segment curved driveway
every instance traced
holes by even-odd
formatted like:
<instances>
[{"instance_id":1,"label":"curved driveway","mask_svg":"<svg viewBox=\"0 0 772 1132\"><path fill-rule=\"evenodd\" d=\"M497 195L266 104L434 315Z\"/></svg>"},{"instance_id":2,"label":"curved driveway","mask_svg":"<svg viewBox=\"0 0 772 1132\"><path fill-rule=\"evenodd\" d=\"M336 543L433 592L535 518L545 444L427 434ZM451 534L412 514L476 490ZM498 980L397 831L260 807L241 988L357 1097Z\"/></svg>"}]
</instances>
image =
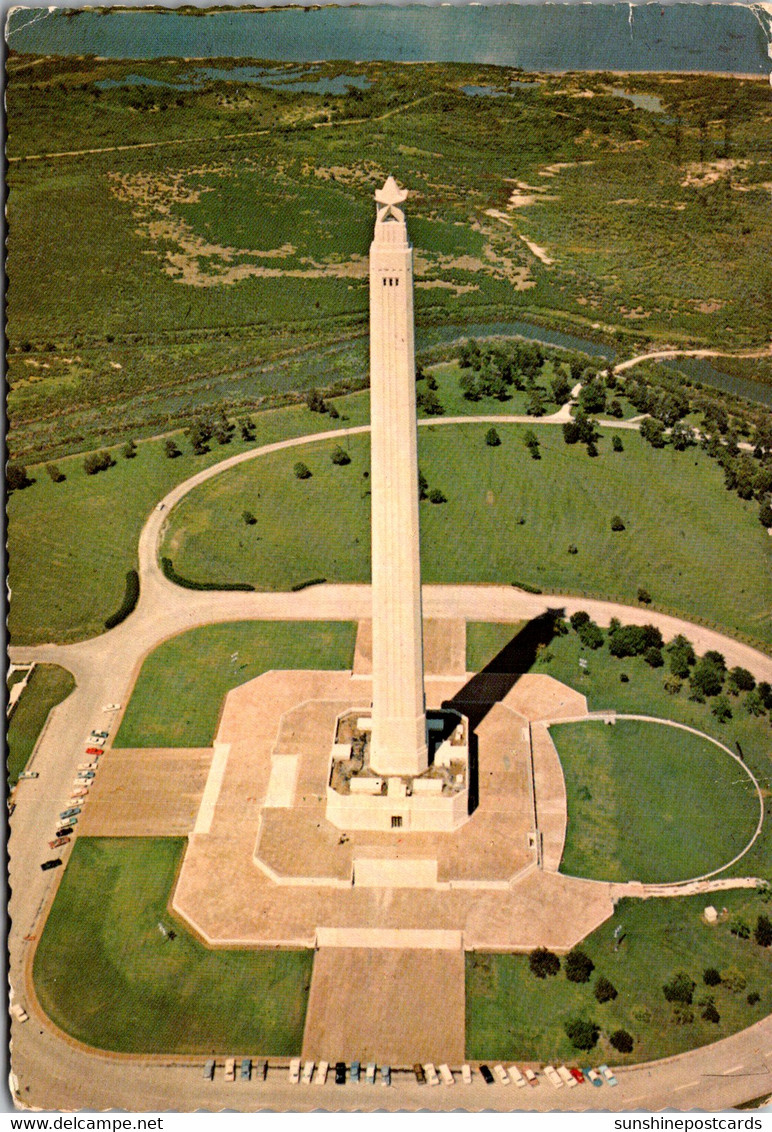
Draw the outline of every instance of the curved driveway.
<instances>
[{"instance_id":1,"label":"curved driveway","mask_svg":"<svg viewBox=\"0 0 772 1132\"><path fill-rule=\"evenodd\" d=\"M73 694L52 712L30 760L40 778L19 782L9 844L11 897L10 978L24 1003L28 961L62 871L42 873L38 866L45 857L89 730L112 718L103 706L127 701L143 657L164 639L200 624L246 619L289 620L359 620L370 616L369 585L322 585L295 593L187 591L169 582L158 568L157 549L169 509L198 484L241 462L276 450L368 431L368 425L290 439L231 457L193 476L169 492L148 517L139 540L141 595L136 610L124 623L96 638L70 645L17 646L10 649L12 661L31 659L59 664L73 672L77 685ZM151 1109L231 1106L297 1108L302 1097L279 1081L272 1090L251 1090L248 1101L232 1087L200 1083L198 1069L168 1067L171 1059L117 1061L75 1048L33 1017L25 1024L13 1023L14 1067L25 1102L47 1108L120 1106ZM625 1087L592 1100L613 1107L705 1106L717 1109L772 1091L772 1017L706 1051L695 1051L666 1066L624 1070L624 1078L635 1077L640 1098L633 1102L633 1090ZM570 613L583 608L602 625L615 616L630 623L655 623L667 638L684 632L699 651L718 648L732 665L744 665L758 678L772 682L772 658L724 635L682 620L640 608L564 595L531 595L507 585L424 586L423 595L425 617L508 621L530 619L553 607ZM407 1083L386 1096L380 1088L372 1107L425 1106L427 1095ZM464 1095L464 1104L509 1108L517 1103L503 1091L474 1089ZM458 423L509 423L533 418L496 416L433 419L419 422L422 427ZM545 1088L527 1098L535 1107L562 1108L561 1093L549 1094ZM347 1090L334 1103L364 1107L365 1095ZM590 1101L572 1091L567 1110ZM445 1107L445 1093L431 1092L432 1106ZM566 410L538 422L559 423ZM685 1071L688 1082L675 1086L670 1082ZM307 1107L319 1105L323 1096L314 1092ZM447 1108L458 1105L461 1096L448 1097ZM93 1057L99 1057L99 1074L93 1072ZM727 1074L726 1063L739 1067Z\"/></svg>"}]
</instances>

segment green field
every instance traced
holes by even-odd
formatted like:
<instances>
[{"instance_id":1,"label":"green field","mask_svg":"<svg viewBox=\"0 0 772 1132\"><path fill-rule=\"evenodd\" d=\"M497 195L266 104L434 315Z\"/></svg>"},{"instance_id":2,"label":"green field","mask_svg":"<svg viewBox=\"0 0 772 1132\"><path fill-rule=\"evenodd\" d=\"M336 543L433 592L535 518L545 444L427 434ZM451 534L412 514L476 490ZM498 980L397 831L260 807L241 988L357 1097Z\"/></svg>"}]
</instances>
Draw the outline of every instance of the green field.
<instances>
[{"instance_id":1,"label":"green field","mask_svg":"<svg viewBox=\"0 0 772 1132\"><path fill-rule=\"evenodd\" d=\"M13 594L8 623L13 645L52 641L66 643L103 633L105 619L120 606L124 593L126 571L137 565L137 549L141 528L158 500L170 489L199 470L250 447L335 427L328 416L309 412L305 407L288 407L256 415L254 443L245 444L237 433L226 447L212 440L210 452L196 457L182 434L174 435L182 454L174 460L165 457L162 440L139 443L135 459L124 459L119 448L111 451L116 465L94 476L85 475L82 455L56 461L66 480L55 484L42 466L29 470L35 482L8 497L8 540L9 582Z\"/></svg>"},{"instance_id":2,"label":"green field","mask_svg":"<svg viewBox=\"0 0 772 1132\"><path fill-rule=\"evenodd\" d=\"M269 89L225 78L191 90L120 85L130 73L175 84L190 62L37 59L10 57L7 85L9 214L8 296L10 452L28 461L178 421L196 404L253 405L278 391L318 384L320 364L329 377L360 378L366 373L366 254L373 214L372 189L389 171L411 190L408 219L417 254L416 313L419 327L439 328L523 318L631 347L651 340L742 347L763 342L768 333L770 215L764 186L771 153L764 83L684 74L677 84L653 76L627 76L627 88L661 98L663 113L642 110L612 93L609 75L539 75L504 98L467 97L464 84L502 85L511 77L505 69L472 65L345 64L345 72L368 76L370 89L335 95ZM81 148L106 148L104 153L33 160L14 159ZM315 78L340 73L341 64L321 64ZM544 251L551 265L529 250L524 237ZM144 143L148 149L111 150L112 146ZM119 85L100 89L94 84L107 77Z\"/></svg>"},{"instance_id":3,"label":"green field","mask_svg":"<svg viewBox=\"0 0 772 1132\"><path fill-rule=\"evenodd\" d=\"M264 622L252 621L211 625L187 631L162 643L145 659L115 740L115 747L207 747L213 742L225 693L271 669L350 669L353 659L355 625L342 622Z\"/></svg>"},{"instance_id":4,"label":"green field","mask_svg":"<svg viewBox=\"0 0 772 1132\"><path fill-rule=\"evenodd\" d=\"M36 666L10 720L7 731L7 776L9 789L15 785L19 775L25 767L51 709L68 697L76 685L71 673L56 665L44 664Z\"/></svg>"},{"instance_id":5,"label":"green field","mask_svg":"<svg viewBox=\"0 0 772 1132\"><path fill-rule=\"evenodd\" d=\"M78 838L35 955L33 975L37 996L45 1012L62 1030L90 1046L128 1053L168 1053L294 1055L300 1052L313 956L311 951L208 950L169 914L167 904L185 843L182 839L126 839ZM171 941L159 931L159 922L177 934Z\"/></svg>"},{"instance_id":6,"label":"green field","mask_svg":"<svg viewBox=\"0 0 772 1132\"><path fill-rule=\"evenodd\" d=\"M553 726L550 731L561 761L567 790L568 824L561 873L607 881L673 882L701 876L726 864L744 848L755 831L759 816L759 802L754 786L735 761L705 739L679 729L653 723L619 719L613 727L600 722L571 723Z\"/></svg>"},{"instance_id":7,"label":"green field","mask_svg":"<svg viewBox=\"0 0 772 1132\"><path fill-rule=\"evenodd\" d=\"M563 971L543 982L529 973L527 956L468 953L466 971L466 1051L468 1058L554 1061L583 1066L607 1061L616 1065L669 1056L718 1040L761 1019L770 1011L770 950L731 934L727 923L737 915L754 927L758 913L769 913L769 905L752 892L721 892L720 906L729 912L718 925L706 925L701 916L708 899L704 896L620 901L612 918L584 940L581 946L596 965L590 982L580 985L567 980ZM685 971L696 984L691 1022L677 1023L673 1007L666 1001L661 988L679 971ZM586 1053L574 1049L563 1028L566 1021L578 1016L593 1020L602 1028L596 1049ZM635 1040L633 1052L623 1056L610 1046L607 1036L618 1028L625 1028ZM610 980L619 993L615 1000L599 1005L592 991L600 974ZM712 988L703 984L703 970L715 966L724 978L733 972L734 991L725 983ZM701 1001L712 994L721 1020L716 1024L702 1019ZM625 937L615 952L613 932L621 924ZM754 991L760 994L760 1002L749 1006L746 994Z\"/></svg>"},{"instance_id":8,"label":"green field","mask_svg":"<svg viewBox=\"0 0 772 1132\"><path fill-rule=\"evenodd\" d=\"M549 675L584 694L590 711L614 710L626 714L642 714L687 724L734 749L739 743L745 763L754 774L767 797L772 786L770 715L753 716L747 711L744 696L729 697L733 718L722 725L712 713L712 700L701 703L690 700L686 683L676 694L666 692L667 668L653 669L640 657L615 658L609 655L607 643L597 650L586 650L572 630L566 636L556 636L538 655L530 670ZM518 633L519 625L475 623L468 627L467 668L475 672L488 663ZM721 875L761 877L772 882L772 824L767 801L765 819L760 835L748 853ZM658 798L654 789L651 811L641 819L649 826L649 846L657 851L660 862L665 854L678 855L681 845L657 845L657 814L678 812L666 781ZM622 782L600 781L606 790L620 790L620 797L629 796L629 788ZM652 792L647 782L645 758L638 762L641 789ZM744 792L736 797L741 822L747 813L748 798ZM591 777L588 790L604 804L615 803L608 793L596 794ZM569 789L580 790L582 782L570 775L570 760L566 773ZM727 758L731 780L744 779L741 770ZM710 751L710 766L715 770L721 755L714 747ZM740 843L722 859L727 860L743 847L742 837L734 833ZM627 854L636 852L622 839L617 851ZM702 831L702 837L718 838L725 836L721 831ZM709 777L706 789L711 793L718 771ZM614 827L608 833L616 839L623 832ZM631 872L619 879L642 879ZM578 667L580 657L588 662L585 670ZM754 828L759 812L754 807L752 824ZM567 751L566 760L574 759L573 752ZM720 807L722 801L714 799L713 806ZM688 814L681 814L681 820L691 820ZM736 845L733 840L724 843L729 847ZM605 847L604 860L610 855Z\"/></svg>"},{"instance_id":9,"label":"green field","mask_svg":"<svg viewBox=\"0 0 772 1132\"><path fill-rule=\"evenodd\" d=\"M438 487L448 497L444 505L420 504L422 576L425 583L523 582L543 589L636 603L638 586L647 587L657 607L708 623L772 648L772 617L768 600L772 544L758 522L756 504L726 493L719 468L699 450L652 449L635 432L624 433L624 453L611 452L610 431L605 429L598 458L589 458L582 446L566 446L560 427L533 425L540 441L541 459L533 461L523 443L526 425L498 425L503 444L493 449L485 444L485 424L435 425L419 428L419 462L431 488ZM173 559L177 572L190 579L252 583L256 588L284 590L311 577L343 582L369 580L369 437L356 435L345 442L352 462L344 468L331 464L332 441L276 453L227 472L192 491L172 514L162 553ZM716 576L735 577L738 562L742 562L742 585L715 586ZM312 470L312 478L298 481L292 471L299 458ZM609 522L618 513L627 529L612 533ZM242 511L253 511L256 525L244 525Z\"/></svg>"}]
</instances>

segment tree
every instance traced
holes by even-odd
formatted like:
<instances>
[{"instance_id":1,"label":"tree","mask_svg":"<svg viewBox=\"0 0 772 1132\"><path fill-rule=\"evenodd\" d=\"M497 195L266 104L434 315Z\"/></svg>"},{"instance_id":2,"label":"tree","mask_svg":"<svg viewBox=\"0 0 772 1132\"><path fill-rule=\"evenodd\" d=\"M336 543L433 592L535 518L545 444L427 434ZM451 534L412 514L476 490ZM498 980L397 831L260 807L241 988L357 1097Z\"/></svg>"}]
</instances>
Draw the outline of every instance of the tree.
<instances>
[{"instance_id":1,"label":"tree","mask_svg":"<svg viewBox=\"0 0 772 1132\"><path fill-rule=\"evenodd\" d=\"M209 452L208 443L213 434L212 424L208 419L202 415L195 418L187 428L185 433L190 442L195 454L200 455Z\"/></svg>"},{"instance_id":2,"label":"tree","mask_svg":"<svg viewBox=\"0 0 772 1132\"><path fill-rule=\"evenodd\" d=\"M426 500L428 493L428 482L424 474L419 469L418 476L418 486L419 500Z\"/></svg>"},{"instance_id":3,"label":"tree","mask_svg":"<svg viewBox=\"0 0 772 1132\"><path fill-rule=\"evenodd\" d=\"M621 1053L626 1054L632 1051L634 1044L633 1039L629 1032L623 1029L620 1029L613 1032L609 1037L609 1041L612 1046Z\"/></svg>"},{"instance_id":4,"label":"tree","mask_svg":"<svg viewBox=\"0 0 772 1132\"><path fill-rule=\"evenodd\" d=\"M772 922L767 915L761 913L758 917L756 926L754 930L754 938L757 944L766 948L772 946Z\"/></svg>"},{"instance_id":5,"label":"tree","mask_svg":"<svg viewBox=\"0 0 772 1132\"><path fill-rule=\"evenodd\" d=\"M565 1025L565 1031L575 1048L583 1050L590 1050L596 1045L600 1032L600 1027L593 1021L578 1018L568 1021Z\"/></svg>"},{"instance_id":6,"label":"tree","mask_svg":"<svg viewBox=\"0 0 772 1132\"><path fill-rule=\"evenodd\" d=\"M6 482L8 491L20 490L28 486L32 481L29 479L26 466L18 463L9 463L6 468Z\"/></svg>"},{"instance_id":7,"label":"tree","mask_svg":"<svg viewBox=\"0 0 772 1132\"><path fill-rule=\"evenodd\" d=\"M767 503L762 505L759 511L759 520L764 527L768 529L772 528L772 504Z\"/></svg>"},{"instance_id":8,"label":"tree","mask_svg":"<svg viewBox=\"0 0 772 1132\"><path fill-rule=\"evenodd\" d=\"M87 475L93 475L114 465L115 461L105 449L100 451L88 453L84 459L84 470Z\"/></svg>"},{"instance_id":9,"label":"tree","mask_svg":"<svg viewBox=\"0 0 772 1132\"><path fill-rule=\"evenodd\" d=\"M648 665L654 668L658 668L664 666L664 659L661 650L651 645L644 653L644 659Z\"/></svg>"},{"instance_id":10,"label":"tree","mask_svg":"<svg viewBox=\"0 0 772 1132\"><path fill-rule=\"evenodd\" d=\"M579 610L570 616L570 624L573 629L578 632L581 626L587 624L590 620L589 614L583 610Z\"/></svg>"},{"instance_id":11,"label":"tree","mask_svg":"<svg viewBox=\"0 0 772 1132\"><path fill-rule=\"evenodd\" d=\"M321 392L316 389L310 389L306 396L306 404L311 412L325 413L329 410Z\"/></svg>"},{"instance_id":12,"label":"tree","mask_svg":"<svg viewBox=\"0 0 772 1132\"><path fill-rule=\"evenodd\" d=\"M588 982L594 968L594 964L588 955L580 949L574 948L567 955L565 959L565 971L567 979L572 982L581 983Z\"/></svg>"},{"instance_id":13,"label":"tree","mask_svg":"<svg viewBox=\"0 0 772 1132\"><path fill-rule=\"evenodd\" d=\"M662 422L649 416L641 422L640 429L641 436L654 448L663 448L665 445L665 427Z\"/></svg>"},{"instance_id":14,"label":"tree","mask_svg":"<svg viewBox=\"0 0 772 1132\"><path fill-rule=\"evenodd\" d=\"M351 463L351 458L349 454L345 449L338 445L333 451L331 455L331 460L334 465L343 466L347 465Z\"/></svg>"},{"instance_id":15,"label":"tree","mask_svg":"<svg viewBox=\"0 0 772 1132\"><path fill-rule=\"evenodd\" d=\"M539 389L534 389L529 398L527 405L527 411L528 415L538 417L544 415L545 411L545 406L543 392Z\"/></svg>"},{"instance_id":16,"label":"tree","mask_svg":"<svg viewBox=\"0 0 772 1132\"><path fill-rule=\"evenodd\" d=\"M53 463L46 464L46 472L54 483L58 483L63 482L66 478L65 474L61 472L57 465Z\"/></svg>"},{"instance_id":17,"label":"tree","mask_svg":"<svg viewBox=\"0 0 772 1132\"><path fill-rule=\"evenodd\" d=\"M602 646L604 639L603 632L594 621L588 619L588 622L582 625L578 631L578 635L581 641L585 646L594 650Z\"/></svg>"},{"instance_id":18,"label":"tree","mask_svg":"<svg viewBox=\"0 0 772 1132\"><path fill-rule=\"evenodd\" d=\"M255 439L255 425L253 420L248 416L244 416L238 419L242 440L249 442Z\"/></svg>"},{"instance_id":19,"label":"tree","mask_svg":"<svg viewBox=\"0 0 772 1132\"><path fill-rule=\"evenodd\" d=\"M501 445L501 439L495 427L491 427L486 433L485 440L486 445L493 447Z\"/></svg>"},{"instance_id":20,"label":"tree","mask_svg":"<svg viewBox=\"0 0 772 1132\"><path fill-rule=\"evenodd\" d=\"M731 686L738 691L752 691L756 685L755 677L746 669L737 665L731 669L728 675Z\"/></svg>"},{"instance_id":21,"label":"tree","mask_svg":"<svg viewBox=\"0 0 772 1132\"><path fill-rule=\"evenodd\" d=\"M619 515L614 515L611 520L611 530L615 532L619 532L625 530L625 525L623 521Z\"/></svg>"},{"instance_id":22,"label":"tree","mask_svg":"<svg viewBox=\"0 0 772 1132\"><path fill-rule=\"evenodd\" d=\"M721 984L721 978L720 973L714 966L704 969L703 980L706 986L715 986Z\"/></svg>"},{"instance_id":23,"label":"tree","mask_svg":"<svg viewBox=\"0 0 772 1132\"><path fill-rule=\"evenodd\" d=\"M605 411L606 405L606 393L604 387L599 381L593 380L582 387L578 398L579 404L584 411L589 414L601 413Z\"/></svg>"},{"instance_id":24,"label":"tree","mask_svg":"<svg viewBox=\"0 0 772 1132\"><path fill-rule=\"evenodd\" d=\"M431 389L426 389L419 393L416 400L417 407L425 412L428 416L436 416L443 415L445 410L436 393Z\"/></svg>"},{"instance_id":25,"label":"tree","mask_svg":"<svg viewBox=\"0 0 772 1132\"><path fill-rule=\"evenodd\" d=\"M551 383L551 388L553 400L559 405L563 405L570 399L571 389L570 383L565 375L561 373L555 377Z\"/></svg>"},{"instance_id":26,"label":"tree","mask_svg":"<svg viewBox=\"0 0 772 1132\"><path fill-rule=\"evenodd\" d=\"M595 997L599 1003L602 1003L613 1000L618 996L618 992L609 979L604 976L600 976L597 980L595 985L594 992Z\"/></svg>"},{"instance_id":27,"label":"tree","mask_svg":"<svg viewBox=\"0 0 772 1132\"><path fill-rule=\"evenodd\" d=\"M612 437L612 447L613 451L618 453L624 451L623 443L621 439L617 434Z\"/></svg>"},{"instance_id":28,"label":"tree","mask_svg":"<svg viewBox=\"0 0 772 1132\"><path fill-rule=\"evenodd\" d=\"M164 442L164 450L167 458L172 459L179 457L181 452L173 438L167 438Z\"/></svg>"},{"instance_id":29,"label":"tree","mask_svg":"<svg viewBox=\"0 0 772 1132\"><path fill-rule=\"evenodd\" d=\"M673 977L670 982L663 987L663 992L667 1001L689 1005L692 1003L695 984L686 972L678 972Z\"/></svg>"},{"instance_id":30,"label":"tree","mask_svg":"<svg viewBox=\"0 0 772 1132\"><path fill-rule=\"evenodd\" d=\"M724 675L720 667L709 659L707 654L696 663L691 675L691 685L694 690L706 697L717 696L721 691L724 681Z\"/></svg>"},{"instance_id":31,"label":"tree","mask_svg":"<svg viewBox=\"0 0 772 1132\"><path fill-rule=\"evenodd\" d=\"M693 429L682 421L678 421L672 426L671 433L671 443L676 451L683 451L687 448L696 444L696 437Z\"/></svg>"},{"instance_id":32,"label":"tree","mask_svg":"<svg viewBox=\"0 0 772 1132\"><path fill-rule=\"evenodd\" d=\"M696 655L690 642L683 635L679 634L668 644L667 649L670 660L670 671L677 677L684 679L689 676L690 668L696 663Z\"/></svg>"},{"instance_id":33,"label":"tree","mask_svg":"<svg viewBox=\"0 0 772 1132\"><path fill-rule=\"evenodd\" d=\"M652 599L650 594L648 590L642 587L639 587L637 593L637 598L639 602L646 605L651 604Z\"/></svg>"},{"instance_id":34,"label":"tree","mask_svg":"<svg viewBox=\"0 0 772 1132\"><path fill-rule=\"evenodd\" d=\"M122 455L127 459L132 459L136 457L137 451L137 446L133 439L128 440L122 448Z\"/></svg>"},{"instance_id":35,"label":"tree","mask_svg":"<svg viewBox=\"0 0 772 1132\"><path fill-rule=\"evenodd\" d=\"M328 413L331 419L336 420L340 418L340 414L336 406L332 402L328 407Z\"/></svg>"},{"instance_id":36,"label":"tree","mask_svg":"<svg viewBox=\"0 0 772 1132\"><path fill-rule=\"evenodd\" d=\"M616 397L610 401L607 411L610 416L617 419L621 419L623 417L624 413L621 403ZM619 438L617 439L621 445ZM614 448L616 450L622 450Z\"/></svg>"},{"instance_id":37,"label":"tree","mask_svg":"<svg viewBox=\"0 0 772 1132\"><path fill-rule=\"evenodd\" d=\"M533 459L540 459L540 443L538 438L534 431L530 429L525 432L523 437L524 445L528 448Z\"/></svg>"},{"instance_id":38,"label":"tree","mask_svg":"<svg viewBox=\"0 0 772 1132\"><path fill-rule=\"evenodd\" d=\"M246 525L255 525L257 521L256 518L252 512L248 510L244 510L242 513L242 519Z\"/></svg>"},{"instance_id":39,"label":"tree","mask_svg":"<svg viewBox=\"0 0 772 1132\"><path fill-rule=\"evenodd\" d=\"M434 504L440 504L447 501L446 497L441 490L437 488L434 488L429 491L428 496L429 501Z\"/></svg>"},{"instance_id":40,"label":"tree","mask_svg":"<svg viewBox=\"0 0 772 1132\"><path fill-rule=\"evenodd\" d=\"M310 478L312 476L312 472L305 463L300 461L295 464L293 469L296 478L303 480Z\"/></svg>"},{"instance_id":41,"label":"tree","mask_svg":"<svg viewBox=\"0 0 772 1132\"><path fill-rule=\"evenodd\" d=\"M467 370L462 372L459 378L459 385L465 399L476 402L480 400L482 394L479 381L473 371Z\"/></svg>"},{"instance_id":42,"label":"tree","mask_svg":"<svg viewBox=\"0 0 772 1132\"><path fill-rule=\"evenodd\" d=\"M543 947L538 947L530 952L529 957L529 968L532 974L536 977L542 979L556 975L560 969L560 961L557 955Z\"/></svg>"},{"instance_id":43,"label":"tree","mask_svg":"<svg viewBox=\"0 0 772 1132\"><path fill-rule=\"evenodd\" d=\"M703 1019L712 1023L717 1024L720 1020L720 1016L713 1001L709 1000L705 1004L702 1014Z\"/></svg>"},{"instance_id":44,"label":"tree","mask_svg":"<svg viewBox=\"0 0 772 1132\"><path fill-rule=\"evenodd\" d=\"M732 717L732 710L728 698L724 695L718 695L711 709L712 713L720 723L728 722Z\"/></svg>"}]
</instances>

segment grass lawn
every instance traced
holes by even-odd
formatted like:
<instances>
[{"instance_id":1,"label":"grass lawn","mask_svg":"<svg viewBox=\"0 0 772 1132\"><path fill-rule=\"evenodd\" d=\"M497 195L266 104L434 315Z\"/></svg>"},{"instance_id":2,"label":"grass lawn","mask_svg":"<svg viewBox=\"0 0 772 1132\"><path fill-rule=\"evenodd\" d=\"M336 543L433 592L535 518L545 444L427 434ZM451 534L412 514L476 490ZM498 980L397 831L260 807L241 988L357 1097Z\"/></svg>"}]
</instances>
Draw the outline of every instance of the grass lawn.
<instances>
[{"instance_id":1,"label":"grass lawn","mask_svg":"<svg viewBox=\"0 0 772 1132\"><path fill-rule=\"evenodd\" d=\"M124 1052L291 1055L300 1053L313 956L311 951L208 950L171 917L166 907L185 842L181 839L138 839L78 838L35 955L33 976L38 997L46 1013L68 1034L94 1047ZM170 942L159 931L159 922L177 934Z\"/></svg>"},{"instance_id":2,"label":"grass lawn","mask_svg":"<svg viewBox=\"0 0 772 1132\"><path fill-rule=\"evenodd\" d=\"M75 687L75 681L70 672L56 665L44 664L36 666L10 720L7 731L8 754L7 759L8 787L12 787L25 767L51 709L68 697Z\"/></svg>"},{"instance_id":3,"label":"grass lawn","mask_svg":"<svg viewBox=\"0 0 772 1132\"><path fill-rule=\"evenodd\" d=\"M213 441L209 453L195 457L182 433L174 437L183 454L174 460L165 457L162 440L140 442L135 459L124 459L118 447L112 450L115 466L95 476L85 475L82 455L56 461L66 480L55 485L42 466L29 469L35 483L21 491L12 492L8 500L8 543L9 581L13 595L8 622L13 645L51 642L66 643L103 633L105 619L120 606L124 592L126 571L136 566L138 540L142 526L158 499L175 485L197 471L245 449L288 437L330 429L336 424L327 416L309 412L305 407L291 407L255 414L256 440L249 445L237 438L225 447Z\"/></svg>"},{"instance_id":4,"label":"grass lawn","mask_svg":"<svg viewBox=\"0 0 772 1132\"><path fill-rule=\"evenodd\" d=\"M522 441L528 425L499 425L500 447L485 445L486 424L422 426L419 430L419 462L431 488L440 488L448 502L420 505L422 572L424 583L523 582L552 592L567 592L635 603L639 585L649 590L657 607L701 620L772 649L772 615L768 596L772 546L757 518L757 505L726 492L720 468L700 451L653 450L635 433L624 434L624 453L612 453L609 432L605 430L597 459L588 457L583 446L566 446L558 426L533 426L540 441L541 459L532 460ZM173 559L177 572L191 579L248 582L260 589L283 589L314 576L333 581L366 581L369 577L369 437L357 436L345 441L352 460L345 468L332 465L330 441L275 454L232 470L194 490L172 514L163 552ZM715 585L716 577L735 578L737 562L742 562L742 585ZM292 467L301 458L312 471L311 479L297 480ZM615 513L622 517L626 530L612 533L610 522ZM248 528L241 517L244 510L253 511L258 523Z\"/></svg>"},{"instance_id":5,"label":"grass lawn","mask_svg":"<svg viewBox=\"0 0 772 1132\"><path fill-rule=\"evenodd\" d=\"M620 720L612 727L599 722L561 724L550 729L567 780L568 828L561 869L566 874L610 881L674 882L707 873L730 861L749 842L758 821L758 799L752 783L735 761L710 742L688 732L653 723Z\"/></svg>"},{"instance_id":6,"label":"grass lawn","mask_svg":"<svg viewBox=\"0 0 772 1132\"><path fill-rule=\"evenodd\" d=\"M612 709L628 714L640 713L687 724L717 739L733 750L739 745L745 762L759 782L766 797L765 806L766 814L761 834L747 854L721 875L730 876L756 876L772 880L772 827L770 797L772 786L772 738L769 715L753 716L746 709L744 696L729 697L733 717L722 725L712 713L712 700L701 704L688 700L688 686L684 685L675 695L666 691L667 668L653 669L641 658L615 658L610 656L607 644L596 650L586 649L572 630L566 636L557 636L537 657L531 671L546 673L581 692L587 699L589 709L593 711ZM476 671L485 664L515 636L520 626L513 624L508 633L505 625L481 623L468 625L467 664L469 670ZM673 812L674 804L669 795L669 782L653 801L658 813ZM727 758L731 780L743 778L740 769ZM736 813L742 822L746 796L744 792L736 796L739 807ZM711 748L711 766L715 768L722 755ZM716 773L709 776L707 789L713 792ZM590 779L588 786L594 797L601 798ZM588 668L581 670L578 663L580 658L587 660ZM570 791L572 779L568 765L566 775ZM621 879L642 879L627 872ZM675 731L676 743L687 734ZM616 783L615 789L629 791L628 787ZM574 789L580 790L582 782L577 778ZM753 825L758 818L753 802ZM567 762L574 756L569 751L565 756ZM630 853L630 847L623 844L623 852ZM644 762L641 778L645 777L646 766ZM604 728L604 736L614 729Z\"/></svg>"},{"instance_id":7,"label":"grass lawn","mask_svg":"<svg viewBox=\"0 0 772 1132\"><path fill-rule=\"evenodd\" d=\"M224 696L230 690L272 669L319 669L342 670L352 667L356 625L344 622L262 622L252 621L210 625L187 631L162 643L145 659L115 740L115 747L206 747L213 741Z\"/></svg>"},{"instance_id":8,"label":"grass lawn","mask_svg":"<svg viewBox=\"0 0 772 1132\"><path fill-rule=\"evenodd\" d=\"M705 896L620 901L613 916L580 945L596 965L589 984L570 983L563 972L546 980L538 980L529 972L527 955L468 953L466 963L466 1051L469 1058L562 1061L577 1065L597 1064L605 1060L617 1066L671 1055L718 1040L761 1019L772 1009L772 954L750 939L742 940L729 932L728 921L738 915L753 927L760 912L769 914L770 905L752 891L723 892L715 904L729 913L713 926L702 921L703 908L711 901ZM666 1001L662 988L678 971L685 971L696 984L690 1022L676 1023L674 1007ZM601 1027L601 1038L593 1051L583 1052L574 1049L564 1030L565 1021L579 1016L594 1021ZM618 1028L627 1029L635 1041L633 1052L623 1056L611 1047L607 1036ZM599 975L608 978L619 993L615 1000L599 1005L592 990ZM711 988L703 983L703 971L713 966L739 990L732 990L726 982ZM697 1004L711 994L721 1020L715 1024L701 1018L703 1008ZM621 924L625 936L615 953L613 932ZM753 1006L747 1003L747 993L758 992L761 1000Z\"/></svg>"}]
</instances>

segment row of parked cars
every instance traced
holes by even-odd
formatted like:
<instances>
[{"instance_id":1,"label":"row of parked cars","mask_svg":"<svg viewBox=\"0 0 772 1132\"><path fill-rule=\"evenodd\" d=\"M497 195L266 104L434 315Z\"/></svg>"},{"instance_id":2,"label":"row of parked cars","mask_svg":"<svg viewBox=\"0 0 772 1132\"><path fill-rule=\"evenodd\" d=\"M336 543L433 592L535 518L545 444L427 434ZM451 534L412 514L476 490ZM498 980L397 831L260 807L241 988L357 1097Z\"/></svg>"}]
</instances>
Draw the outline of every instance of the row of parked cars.
<instances>
[{"instance_id":1,"label":"row of parked cars","mask_svg":"<svg viewBox=\"0 0 772 1132\"><path fill-rule=\"evenodd\" d=\"M538 1087L542 1076L556 1089L564 1087L573 1088L586 1082L598 1088L605 1083L612 1087L618 1084L617 1079L606 1063L596 1068L577 1068L546 1066L540 1071L529 1068L519 1069L517 1065L496 1064L492 1069L484 1063L477 1070L465 1063L458 1072L463 1084L471 1084L477 1071L487 1085L495 1084ZM358 1061L330 1063L324 1060L319 1062L294 1058L289 1063L289 1082L322 1085L333 1078L336 1085L362 1082L391 1086L392 1072L390 1065L377 1066L374 1062L362 1063ZM450 1086L456 1084L456 1074L446 1063L436 1067L431 1063L417 1063L412 1067L417 1084L435 1086L441 1083ZM269 1063L265 1059L254 1063L250 1058L242 1058L240 1064L240 1080L265 1080ZM224 1080L231 1081L236 1080L236 1057L229 1057L224 1062ZM204 1078L212 1080L215 1074L215 1060L210 1058L204 1065Z\"/></svg>"},{"instance_id":2,"label":"row of parked cars","mask_svg":"<svg viewBox=\"0 0 772 1132\"><path fill-rule=\"evenodd\" d=\"M59 823L53 839L49 841L49 849L54 850L64 848L71 842L80 815L87 801L91 784L95 777L110 731L93 729L85 741L85 754L87 760L78 764L76 775L71 787L71 794L67 806L59 813ZM54 857L42 863L40 868L44 871L58 867L63 863L61 857ZM120 705L109 704L105 707L104 711L113 711L119 709Z\"/></svg>"}]
</instances>

